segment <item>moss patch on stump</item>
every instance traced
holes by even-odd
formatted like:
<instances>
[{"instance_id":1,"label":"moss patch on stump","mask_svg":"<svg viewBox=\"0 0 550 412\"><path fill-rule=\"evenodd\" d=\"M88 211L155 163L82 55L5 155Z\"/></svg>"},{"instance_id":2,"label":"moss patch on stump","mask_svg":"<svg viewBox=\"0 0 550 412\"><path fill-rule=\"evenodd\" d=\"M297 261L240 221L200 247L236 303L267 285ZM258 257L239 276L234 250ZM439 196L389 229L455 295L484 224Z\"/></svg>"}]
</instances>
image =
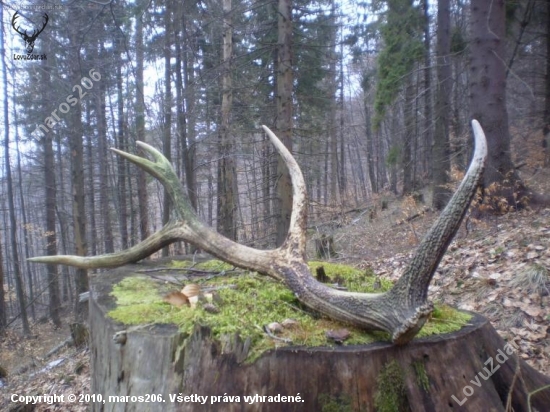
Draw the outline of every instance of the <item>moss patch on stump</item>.
<instances>
[{"instance_id":1,"label":"moss patch on stump","mask_svg":"<svg viewBox=\"0 0 550 412\"><path fill-rule=\"evenodd\" d=\"M330 344L325 335L325 331L346 328L352 335L343 344L348 345L366 344L376 341L389 340L389 335L381 332L370 333L323 317L310 311L297 300L291 291L278 281L252 272L246 272L233 276L218 276L208 280L194 278L192 282L200 285L201 289L216 287L221 302L217 304L220 313L209 313L199 304L195 309L187 306L176 307L162 300L168 292L177 290L177 286L169 285L144 276L129 277L115 285L111 294L117 300L117 307L107 314L114 320L127 325L154 323L175 323L184 334L191 334L196 323L210 327L215 338L238 333L243 339L250 338L252 345L247 361L251 362L265 351L282 345L309 346L325 346ZM382 293L393 287L390 281L378 278L372 273L345 265L317 261L309 263L312 273L322 264L328 277L353 292ZM471 316L449 307L436 305L433 315L420 332L419 337L456 331L466 324ZM282 322L286 319L294 319L297 323L291 328L285 329L277 336L292 340L291 344L272 339L264 332L263 327L272 322ZM211 260L192 267L204 271L230 271L232 266L216 260ZM191 266L191 262L178 261L172 263L171 268L182 268Z\"/></svg>"}]
</instances>

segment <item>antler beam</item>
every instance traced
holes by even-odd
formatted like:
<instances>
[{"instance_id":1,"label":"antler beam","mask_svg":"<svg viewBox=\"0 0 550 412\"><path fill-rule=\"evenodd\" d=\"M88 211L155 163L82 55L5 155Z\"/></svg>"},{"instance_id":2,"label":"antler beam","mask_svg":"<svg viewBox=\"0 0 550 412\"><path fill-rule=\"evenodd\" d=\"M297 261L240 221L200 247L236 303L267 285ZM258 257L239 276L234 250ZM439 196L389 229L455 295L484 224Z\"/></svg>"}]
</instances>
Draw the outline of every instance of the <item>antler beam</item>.
<instances>
[{"instance_id":1,"label":"antler beam","mask_svg":"<svg viewBox=\"0 0 550 412\"><path fill-rule=\"evenodd\" d=\"M480 182L487 153L486 138L478 121L472 120L475 142L475 153L471 164L461 184L445 209L424 238L404 274L389 292L378 294L368 294L339 291L315 280L310 272L305 259L305 236L307 200L304 178L295 159L274 133L265 126L263 127L270 140L284 160L290 172L293 188L293 207L288 235L282 246L271 250L259 250L242 245L224 237L202 223L195 213L169 161L157 150L141 141L137 143L153 160L147 159L115 149L113 151L148 172L163 184L174 204L178 216L163 227L160 231L133 247L121 252L93 257L69 256L49 256L30 258L31 262L69 265L84 268L115 267L140 260L169 244L181 240L189 242L219 258L234 265L262 273L284 282L305 305L330 317L369 330L389 331L395 344L405 344L417 334L432 311L432 305L427 300L428 286L441 259L458 228Z\"/></svg>"}]
</instances>

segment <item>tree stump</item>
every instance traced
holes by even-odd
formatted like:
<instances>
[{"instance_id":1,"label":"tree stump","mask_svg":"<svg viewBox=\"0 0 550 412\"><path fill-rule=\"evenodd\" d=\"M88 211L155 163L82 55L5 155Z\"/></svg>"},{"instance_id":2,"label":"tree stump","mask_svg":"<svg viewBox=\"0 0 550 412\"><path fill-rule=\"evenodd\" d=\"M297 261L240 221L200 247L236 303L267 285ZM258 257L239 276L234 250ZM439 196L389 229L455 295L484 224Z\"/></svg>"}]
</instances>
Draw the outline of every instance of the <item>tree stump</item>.
<instances>
[{"instance_id":1,"label":"tree stump","mask_svg":"<svg viewBox=\"0 0 550 412\"><path fill-rule=\"evenodd\" d=\"M319 239L315 239L315 249L317 257L321 259L329 259L336 256L336 253L334 247L334 240L333 236L329 236L322 234Z\"/></svg>"},{"instance_id":2,"label":"tree stump","mask_svg":"<svg viewBox=\"0 0 550 412\"><path fill-rule=\"evenodd\" d=\"M184 336L176 326L160 325L130 328L115 322L106 315L116 305L111 295L112 286L136 270L134 265L91 276L90 313L90 334L92 377L92 393L102 395L102 402L91 403L91 411L401 411L454 411L505 411L508 399L516 412L528 411L527 394L550 383L550 378L543 376L517 357L511 344L506 344L485 318L475 315L469 325L456 332L429 338L416 339L403 347L384 342L361 346L285 347L268 351L251 364L245 363L246 345L238 336L228 337L223 344L214 340L207 326L196 325L192 336ZM531 396L532 411L550 412L550 388Z\"/></svg>"}]
</instances>

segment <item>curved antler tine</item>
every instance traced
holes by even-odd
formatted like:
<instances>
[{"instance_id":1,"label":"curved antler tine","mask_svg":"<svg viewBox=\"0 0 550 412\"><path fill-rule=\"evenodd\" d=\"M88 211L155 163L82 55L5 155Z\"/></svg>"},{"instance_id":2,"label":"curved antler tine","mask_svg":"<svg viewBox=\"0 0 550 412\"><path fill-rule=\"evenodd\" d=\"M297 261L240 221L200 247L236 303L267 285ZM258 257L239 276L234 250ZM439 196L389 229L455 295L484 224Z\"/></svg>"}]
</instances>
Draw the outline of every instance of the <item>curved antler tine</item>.
<instances>
[{"instance_id":1,"label":"curved antler tine","mask_svg":"<svg viewBox=\"0 0 550 412\"><path fill-rule=\"evenodd\" d=\"M146 152L150 154L154 159L156 163L169 164L171 164L170 163L161 152L152 146L146 143L141 141L137 141L136 144Z\"/></svg>"},{"instance_id":2,"label":"curved antler tine","mask_svg":"<svg viewBox=\"0 0 550 412\"><path fill-rule=\"evenodd\" d=\"M140 156L136 155L120 150L116 148L111 148L109 149L122 157L144 169L150 169L154 163L147 159Z\"/></svg>"},{"instance_id":3,"label":"curved antler tine","mask_svg":"<svg viewBox=\"0 0 550 412\"><path fill-rule=\"evenodd\" d=\"M189 218L194 215L193 209L175 171L170 163L161 152L146 143L138 141L137 144L147 153L152 157L154 161L113 148L111 150L121 156L143 169L154 177L157 178L167 191L173 202L176 211L181 219L187 222L194 220Z\"/></svg>"},{"instance_id":4,"label":"curved antler tine","mask_svg":"<svg viewBox=\"0 0 550 412\"><path fill-rule=\"evenodd\" d=\"M171 166L158 151L150 146L143 143L139 145L154 158L154 162L148 159L141 156L135 155L115 148L111 148L111 152L112 151L150 173L154 174L156 178L162 170L161 165L165 167L168 165L171 169Z\"/></svg>"},{"instance_id":5,"label":"curved antler tine","mask_svg":"<svg viewBox=\"0 0 550 412\"><path fill-rule=\"evenodd\" d=\"M172 221L166 224L162 229L136 245L123 251L91 257L85 256L68 255L42 256L27 259L32 263L62 264L86 269L95 268L103 268L116 267L130 263L134 263L147 257L166 246L181 239L179 235L179 228L177 222Z\"/></svg>"},{"instance_id":6,"label":"curved antler tine","mask_svg":"<svg viewBox=\"0 0 550 412\"><path fill-rule=\"evenodd\" d=\"M439 217L429 230L420 244L405 272L391 292L400 294L402 298L413 302L425 301L430 281L440 261L458 229L481 180L487 155L487 144L484 132L477 120L472 120L472 125L475 141L475 151L470 165L467 172L458 188Z\"/></svg>"},{"instance_id":7,"label":"curved antler tine","mask_svg":"<svg viewBox=\"0 0 550 412\"><path fill-rule=\"evenodd\" d=\"M263 125L263 128L271 142L275 147L279 154L283 159L289 171L291 179L293 196L291 217L289 231L287 237L287 245L301 254L305 253L305 237L307 214L307 193L304 178L300 168L294 157L286 147L272 131L267 126Z\"/></svg>"},{"instance_id":8,"label":"curved antler tine","mask_svg":"<svg viewBox=\"0 0 550 412\"><path fill-rule=\"evenodd\" d=\"M475 144L475 149L474 158L470 166L470 170L473 167L478 167L479 162L484 164L488 149L486 137L482 128L479 122L474 118L471 123L474 134Z\"/></svg>"}]
</instances>

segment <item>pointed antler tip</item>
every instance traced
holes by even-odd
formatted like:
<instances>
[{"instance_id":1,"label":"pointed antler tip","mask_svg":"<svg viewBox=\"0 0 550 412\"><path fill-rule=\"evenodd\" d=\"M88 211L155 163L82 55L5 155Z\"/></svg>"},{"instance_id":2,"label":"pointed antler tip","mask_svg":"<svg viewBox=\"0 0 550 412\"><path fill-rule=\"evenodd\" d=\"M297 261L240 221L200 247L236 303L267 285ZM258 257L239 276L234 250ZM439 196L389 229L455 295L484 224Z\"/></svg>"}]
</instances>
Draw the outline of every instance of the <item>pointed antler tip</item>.
<instances>
[{"instance_id":1,"label":"pointed antler tip","mask_svg":"<svg viewBox=\"0 0 550 412\"><path fill-rule=\"evenodd\" d=\"M141 141L137 140L139 141L136 141L136 145L145 151L149 153L154 156L159 156L157 155L161 154L157 149L145 142Z\"/></svg>"}]
</instances>

